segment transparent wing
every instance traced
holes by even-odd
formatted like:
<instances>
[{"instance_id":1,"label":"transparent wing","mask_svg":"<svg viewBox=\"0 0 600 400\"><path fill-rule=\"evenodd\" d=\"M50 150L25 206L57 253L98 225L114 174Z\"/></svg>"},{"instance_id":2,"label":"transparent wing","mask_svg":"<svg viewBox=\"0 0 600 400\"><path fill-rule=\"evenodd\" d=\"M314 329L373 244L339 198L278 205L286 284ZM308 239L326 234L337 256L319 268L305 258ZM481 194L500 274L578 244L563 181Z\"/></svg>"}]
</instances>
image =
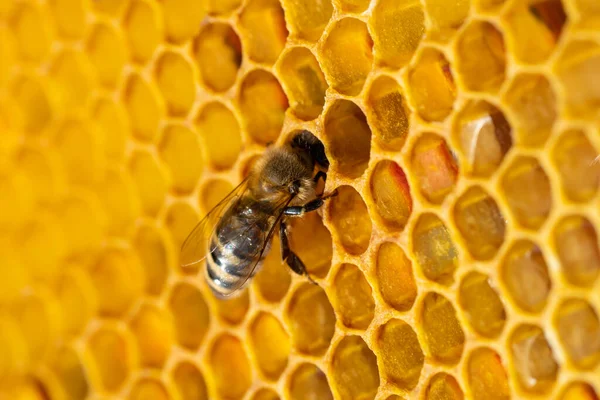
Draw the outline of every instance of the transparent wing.
<instances>
[{"instance_id":1,"label":"transparent wing","mask_svg":"<svg viewBox=\"0 0 600 400\"><path fill-rule=\"evenodd\" d=\"M211 237L222 215L244 195L248 188L247 183L247 179L245 179L222 200L195 226L182 245L180 255L180 264L182 268L190 267L203 261L208 253L214 249L209 249Z\"/></svg>"}]
</instances>

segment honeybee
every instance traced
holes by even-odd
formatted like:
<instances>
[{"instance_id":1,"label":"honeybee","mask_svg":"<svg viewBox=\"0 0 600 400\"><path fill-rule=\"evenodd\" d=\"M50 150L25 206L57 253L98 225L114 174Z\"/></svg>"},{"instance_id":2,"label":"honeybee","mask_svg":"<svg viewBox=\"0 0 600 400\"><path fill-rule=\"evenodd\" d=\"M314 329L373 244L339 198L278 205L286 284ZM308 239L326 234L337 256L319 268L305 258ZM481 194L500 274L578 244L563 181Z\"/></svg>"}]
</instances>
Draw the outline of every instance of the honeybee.
<instances>
[{"instance_id":1,"label":"honeybee","mask_svg":"<svg viewBox=\"0 0 600 400\"><path fill-rule=\"evenodd\" d=\"M327 175L323 170L329 167L323 144L309 131L301 131L282 147L270 147L252 168L247 177L204 217L195 227L184 242L181 249L181 266L186 268L206 260L204 271L206 280L216 297L225 298L239 293L257 272L270 249L273 236L278 226L281 245L281 258L294 273L306 276L312 281L301 259L290 249L286 220L290 217L297 217L320 208L326 199L335 196L337 191L327 195L315 193L320 180L326 181Z\"/></svg>"}]
</instances>

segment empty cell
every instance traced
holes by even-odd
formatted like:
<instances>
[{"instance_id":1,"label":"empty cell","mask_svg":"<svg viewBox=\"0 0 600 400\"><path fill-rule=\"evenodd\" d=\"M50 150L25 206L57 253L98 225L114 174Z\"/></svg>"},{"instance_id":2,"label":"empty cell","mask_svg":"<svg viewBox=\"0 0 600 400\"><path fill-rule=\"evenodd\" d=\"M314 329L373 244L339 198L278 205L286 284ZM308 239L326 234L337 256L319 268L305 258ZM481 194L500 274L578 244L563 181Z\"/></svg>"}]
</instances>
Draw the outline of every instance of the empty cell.
<instances>
[{"instance_id":1,"label":"empty cell","mask_svg":"<svg viewBox=\"0 0 600 400\"><path fill-rule=\"evenodd\" d=\"M175 335L172 320L166 312L154 306L148 305L143 305L137 312L130 324L132 332L136 337L138 348L138 352L142 365L152 368L162 368L170 354L175 343Z\"/></svg>"},{"instance_id":2,"label":"empty cell","mask_svg":"<svg viewBox=\"0 0 600 400\"><path fill-rule=\"evenodd\" d=\"M295 115L302 120L311 120L317 118L322 112L325 101L325 95L328 85L319 63L311 51L304 47L293 47L283 55L278 63L278 72L282 79L282 84L289 100L290 106Z\"/></svg>"},{"instance_id":3,"label":"empty cell","mask_svg":"<svg viewBox=\"0 0 600 400\"><path fill-rule=\"evenodd\" d=\"M496 289L490 285L490 278L483 274L476 272L471 272L463 278L460 287L459 297L460 305L464 312L471 326L475 331L483 336L493 338L498 336L502 331L506 321L506 313L502 301L499 296Z\"/></svg>"},{"instance_id":4,"label":"empty cell","mask_svg":"<svg viewBox=\"0 0 600 400\"><path fill-rule=\"evenodd\" d=\"M155 74L157 83L165 101L169 112L172 116L182 117L186 116L195 101L196 93L196 89L194 79L194 73L188 60L178 53L172 52L165 52L160 57L157 62Z\"/></svg>"},{"instance_id":5,"label":"empty cell","mask_svg":"<svg viewBox=\"0 0 600 400\"><path fill-rule=\"evenodd\" d=\"M512 334L509 340L513 365L516 370L519 384L528 392L548 392L556 380L559 370L559 366L556 361L551 348L543 332L539 327L531 325L520 325Z\"/></svg>"},{"instance_id":6,"label":"empty cell","mask_svg":"<svg viewBox=\"0 0 600 400\"><path fill-rule=\"evenodd\" d=\"M418 140L414 146L412 151L411 162L411 170L418 183L421 194L429 201L435 204L440 204L453 189L458 179L458 168L456 160L444 139L434 134L424 134Z\"/></svg>"},{"instance_id":7,"label":"empty cell","mask_svg":"<svg viewBox=\"0 0 600 400\"><path fill-rule=\"evenodd\" d=\"M600 154L582 131L570 130L561 135L557 142L553 151L553 160L556 168L560 174L562 190L566 197L572 201L579 202L583 202L591 200L596 194L600 185Z\"/></svg>"},{"instance_id":8,"label":"empty cell","mask_svg":"<svg viewBox=\"0 0 600 400\"><path fill-rule=\"evenodd\" d=\"M127 50L120 33L116 31L113 27L107 24L98 23L92 30L87 41L87 53L90 61L96 71L97 77L100 83L110 88L114 88L119 82L123 68L127 60Z\"/></svg>"},{"instance_id":9,"label":"empty cell","mask_svg":"<svg viewBox=\"0 0 600 400\"><path fill-rule=\"evenodd\" d=\"M153 378L143 378L135 382L128 396L128 400L144 400L148 399L157 400L169 400L169 395L166 389L161 381Z\"/></svg>"},{"instance_id":10,"label":"empty cell","mask_svg":"<svg viewBox=\"0 0 600 400\"><path fill-rule=\"evenodd\" d=\"M209 327L210 321L210 311L201 293L197 287L187 283L179 283L173 288L169 298L169 307L172 314L177 342L182 346L193 351L198 349Z\"/></svg>"},{"instance_id":11,"label":"empty cell","mask_svg":"<svg viewBox=\"0 0 600 400\"><path fill-rule=\"evenodd\" d=\"M400 68L409 62L420 43L425 31L425 18L423 8L419 1L411 0L377 0L375 7L372 12L371 23L373 31L374 49L374 55L378 64L394 68ZM398 21L402 21L401 25Z\"/></svg>"},{"instance_id":12,"label":"empty cell","mask_svg":"<svg viewBox=\"0 0 600 400\"><path fill-rule=\"evenodd\" d=\"M337 100L328 109L325 116L324 127L324 133L328 155L333 167L342 174L351 178L358 178L367 168L370 156L371 144L371 131L364 114L360 108L353 102L346 100Z\"/></svg>"},{"instance_id":13,"label":"empty cell","mask_svg":"<svg viewBox=\"0 0 600 400\"><path fill-rule=\"evenodd\" d=\"M578 41L571 41L564 49L557 60L555 70L558 76L558 82L562 85L564 100L568 114L581 118L597 118L600 104L600 82L597 78L597 72L600 68L600 46L596 42L576 40Z\"/></svg>"},{"instance_id":14,"label":"empty cell","mask_svg":"<svg viewBox=\"0 0 600 400\"><path fill-rule=\"evenodd\" d=\"M432 292L427 294L422 302L421 319L422 327L426 341L429 354L438 361L445 363L455 364L459 361L464 347L465 335L457 318L455 310L452 304L448 299L437 293Z\"/></svg>"},{"instance_id":15,"label":"empty cell","mask_svg":"<svg viewBox=\"0 0 600 400\"><path fill-rule=\"evenodd\" d=\"M251 398L253 400L280 400L278 393L270 389L264 388L263 389L259 389Z\"/></svg>"},{"instance_id":16,"label":"empty cell","mask_svg":"<svg viewBox=\"0 0 600 400\"><path fill-rule=\"evenodd\" d=\"M351 254L356 255L364 253L367 249L370 241L372 229L372 225L367 208L360 194L353 188L349 186L343 186L338 188L338 195L329 200L329 211L332 224L344 249Z\"/></svg>"},{"instance_id":17,"label":"empty cell","mask_svg":"<svg viewBox=\"0 0 600 400\"><path fill-rule=\"evenodd\" d=\"M378 389L380 382L376 356L372 352L364 341L360 336L347 336L339 342L334 352L332 362L333 375L332 380L340 399L346 400L363 399L374 399Z\"/></svg>"},{"instance_id":18,"label":"empty cell","mask_svg":"<svg viewBox=\"0 0 600 400\"><path fill-rule=\"evenodd\" d=\"M222 23L214 23L205 25L195 40L194 45L195 60L199 67L201 79L205 86L217 92L222 92L227 90L235 83L240 66L242 62L242 46L239 38L237 34L230 25Z\"/></svg>"},{"instance_id":19,"label":"empty cell","mask_svg":"<svg viewBox=\"0 0 600 400\"><path fill-rule=\"evenodd\" d=\"M239 155L242 148L242 139L240 126L236 117L231 110L221 103L217 102L211 102L204 106L196 119L196 125L204 145L207 149L207 154L210 162L216 169L226 169L232 167Z\"/></svg>"},{"instance_id":20,"label":"empty cell","mask_svg":"<svg viewBox=\"0 0 600 400\"><path fill-rule=\"evenodd\" d=\"M234 189L233 185L227 181L222 179L213 179L205 182L200 190L199 199L200 205L204 211L203 215L208 213Z\"/></svg>"},{"instance_id":21,"label":"empty cell","mask_svg":"<svg viewBox=\"0 0 600 400\"><path fill-rule=\"evenodd\" d=\"M292 400L319 399L320 400L333 400L333 396L330 389L327 377L319 368L312 364L303 363L291 374L289 385L289 398Z\"/></svg>"},{"instance_id":22,"label":"empty cell","mask_svg":"<svg viewBox=\"0 0 600 400\"><path fill-rule=\"evenodd\" d=\"M289 237L290 247L304 263L308 273L314 277L325 278L330 268L333 254L332 241L331 234L324 224L321 216L318 213L314 212L305 215L301 218L295 218L290 221L291 228Z\"/></svg>"},{"instance_id":23,"label":"empty cell","mask_svg":"<svg viewBox=\"0 0 600 400\"><path fill-rule=\"evenodd\" d=\"M134 136L141 140L148 141L152 141L155 137L158 131L160 122L163 118L165 110L158 93L151 84L140 76L133 74L128 79L124 89L123 98L129 117Z\"/></svg>"},{"instance_id":24,"label":"empty cell","mask_svg":"<svg viewBox=\"0 0 600 400\"><path fill-rule=\"evenodd\" d=\"M461 33L458 39L456 70L457 76L468 90L479 92L496 92L502 84L505 78L506 61L505 56L505 46L502 34L495 26L487 22L472 21Z\"/></svg>"},{"instance_id":25,"label":"empty cell","mask_svg":"<svg viewBox=\"0 0 600 400\"><path fill-rule=\"evenodd\" d=\"M133 0L125 16L124 25L125 34L127 38L129 46L129 50L134 61L140 63L144 63L151 59L159 44L162 42L164 33L159 6L158 4L144 0Z\"/></svg>"},{"instance_id":26,"label":"empty cell","mask_svg":"<svg viewBox=\"0 0 600 400\"><path fill-rule=\"evenodd\" d=\"M461 387L454 376L444 373L436 373L430 381L425 391L425 395L424 399L429 400L460 400L465 399Z\"/></svg>"},{"instance_id":27,"label":"empty cell","mask_svg":"<svg viewBox=\"0 0 600 400\"><path fill-rule=\"evenodd\" d=\"M176 43L180 43L184 42L197 34L200 29L201 24L208 12L208 8L206 2L190 2L186 0L163 0L162 3L164 23L166 34L169 40Z\"/></svg>"},{"instance_id":28,"label":"empty cell","mask_svg":"<svg viewBox=\"0 0 600 400\"><path fill-rule=\"evenodd\" d=\"M217 312L220 319L228 324L235 325L241 323L250 308L250 302L249 291L245 290L236 297L225 299L215 299L216 301Z\"/></svg>"},{"instance_id":29,"label":"empty cell","mask_svg":"<svg viewBox=\"0 0 600 400\"><path fill-rule=\"evenodd\" d=\"M159 153L169 170L172 189L176 192L182 194L187 194L193 191L203 171L203 158L201 149L198 141L197 134L188 127L182 124L173 124L165 126L159 145Z\"/></svg>"},{"instance_id":30,"label":"empty cell","mask_svg":"<svg viewBox=\"0 0 600 400\"><path fill-rule=\"evenodd\" d=\"M73 270L58 278L54 291L57 301L62 311L62 326L63 334L67 337L75 336L84 329L88 322L96 312L96 299L93 295L93 284L89 275L82 270Z\"/></svg>"},{"instance_id":31,"label":"empty cell","mask_svg":"<svg viewBox=\"0 0 600 400\"><path fill-rule=\"evenodd\" d=\"M370 0L335 0L341 10L352 13L361 13L367 10L370 4Z\"/></svg>"},{"instance_id":32,"label":"empty cell","mask_svg":"<svg viewBox=\"0 0 600 400\"><path fill-rule=\"evenodd\" d=\"M408 181L404 172L395 162L387 160L382 160L376 165L370 179L370 190L375 206L378 215L388 227L395 230L402 230L406 225L412 212L412 208L413 204Z\"/></svg>"},{"instance_id":33,"label":"empty cell","mask_svg":"<svg viewBox=\"0 0 600 400\"><path fill-rule=\"evenodd\" d=\"M467 379L472 398L475 400L507 400L511 398L511 392L506 371L504 367L502 358L494 351L485 347L481 347L472 351L469 356L466 363L466 371Z\"/></svg>"},{"instance_id":34,"label":"empty cell","mask_svg":"<svg viewBox=\"0 0 600 400\"><path fill-rule=\"evenodd\" d=\"M512 244L506 255L501 268L501 274L504 285L506 285L509 297L522 309L528 312L540 312L545 306L552 287L547 265L541 250L535 243L527 240L521 240Z\"/></svg>"},{"instance_id":35,"label":"empty cell","mask_svg":"<svg viewBox=\"0 0 600 400\"><path fill-rule=\"evenodd\" d=\"M566 353L568 360L578 369L590 370L596 366L600 360L600 323L597 312L584 300L571 298L564 301L560 304L555 312L554 321L560 341Z\"/></svg>"},{"instance_id":36,"label":"empty cell","mask_svg":"<svg viewBox=\"0 0 600 400\"><path fill-rule=\"evenodd\" d=\"M132 242L137 252L139 258L144 268L145 276L145 292L150 295L155 296L159 296L163 291L169 272L169 260L165 234L153 224L145 223L138 226Z\"/></svg>"},{"instance_id":37,"label":"empty cell","mask_svg":"<svg viewBox=\"0 0 600 400\"><path fill-rule=\"evenodd\" d=\"M250 338L253 351L259 367L261 371L268 379L277 380L287 366L291 347L289 337L279 321L273 315L263 312L256 316L250 327Z\"/></svg>"},{"instance_id":38,"label":"empty cell","mask_svg":"<svg viewBox=\"0 0 600 400\"><path fill-rule=\"evenodd\" d=\"M23 59L36 62L42 61L49 54L54 38L53 32L49 23L49 19L42 8L42 4L20 3L19 8L15 10L11 26L16 38L17 42L16 48Z\"/></svg>"},{"instance_id":39,"label":"empty cell","mask_svg":"<svg viewBox=\"0 0 600 400\"><path fill-rule=\"evenodd\" d=\"M590 384L583 382L576 381L568 384L566 388L561 392L559 399L562 400L599 400L595 390Z\"/></svg>"},{"instance_id":40,"label":"empty cell","mask_svg":"<svg viewBox=\"0 0 600 400\"><path fill-rule=\"evenodd\" d=\"M442 221L435 214L427 213L420 216L412 232L412 249L416 257L416 260L423 274L432 281L447 285L452 283L454 279L454 272L458 266L458 254L452 238L450 232Z\"/></svg>"},{"instance_id":41,"label":"empty cell","mask_svg":"<svg viewBox=\"0 0 600 400\"><path fill-rule=\"evenodd\" d=\"M87 349L91 357L92 366L98 375L99 383L100 387L109 392L117 392L130 374L133 367L130 343L123 338L121 333L106 328L102 328L92 334L87 343Z\"/></svg>"},{"instance_id":42,"label":"empty cell","mask_svg":"<svg viewBox=\"0 0 600 400\"><path fill-rule=\"evenodd\" d=\"M406 255L402 248L395 244L390 242L386 242L380 246L377 255L376 267L377 281L379 285L379 290L384 300L398 311L409 311L414 303L417 293L417 289L412 270L412 265L410 260Z\"/></svg>"},{"instance_id":43,"label":"empty cell","mask_svg":"<svg viewBox=\"0 0 600 400\"><path fill-rule=\"evenodd\" d=\"M502 177L501 184L507 199L508 206L519 224L526 228L533 229L539 229L543 224L550 213L552 206L552 197L550 181L542 166L541 166L536 158L525 156L519 156L513 160Z\"/></svg>"},{"instance_id":44,"label":"empty cell","mask_svg":"<svg viewBox=\"0 0 600 400\"><path fill-rule=\"evenodd\" d=\"M372 40L364 22L353 18L346 18L337 22L326 38L322 48L322 61L325 74L332 88L343 94L354 96L359 94L372 67Z\"/></svg>"},{"instance_id":45,"label":"empty cell","mask_svg":"<svg viewBox=\"0 0 600 400\"><path fill-rule=\"evenodd\" d=\"M408 390L412 389L417 385L424 362L424 355L415 332L406 322L396 319L392 319L379 329L376 340L377 340L378 359L381 363L382 372L385 374L386 378L401 388Z\"/></svg>"},{"instance_id":46,"label":"empty cell","mask_svg":"<svg viewBox=\"0 0 600 400\"><path fill-rule=\"evenodd\" d=\"M279 239L275 236L272 241L270 251L264 260L259 274L254 277L253 281L260 294L266 301L273 302L278 302L284 297L288 290L291 283L291 272L287 265L282 263Z\"/></svg>"},{"instance_id":47,"label":"empty cell","mask_svg":"<svg viewBox=\"0 0 600 400\"><path fill-rule=\"evenodd\" d=\"M333 286L334 294L334 307L340 317L343 324L349 328L360 329L367 329L373 319L375 306L371 288L360 269L356 266L352 264L343 264L335 277Z\"/></svg>"},{"instance_id":48,"label":"empty cell","mask_svg":"<svg viewBox=\"0 0 600 400\"><path fill-rule=\"evenodd\" d=\"M98 249L101 245L103 236L106 231L106 226L100 205L96 197L72 194L64 200L59 207L58 214L62 231L68 247L65 250L73 256L82 255L86 252L91 252ZM39 251L40 254L45 253L51 255L53 251ZM60 231L55 233L60 239ZM31 250L24 246L25 251ZM61 245L55 245L59 250ZM43 266L43 261L39 263ZM35 233L31 236L35 237Z\"/></svg>"},{"instance_id":49,"label":"empty cell","mask_svg":"<svg viewBox=\"0 0 600 400\"><path fill-rule=\"evenodd\" d=\"M278 0L253 0L246 3L240 15L240 28L244 33L243 37L245 41L246 48L249 58L259 63L273 64L279 56L285 45L288 34L284 16L284 12Z\"/></svg>"},{"instance_id":50,"label":"empty cell","mask_svg":"<svg viewBox=\"0 0 600 400\"><path fill-rule=\"evenodd\" d=\"M593 224L584 217L576 216L568 216L560 220L558 224L554 229L554 243L560 262L561 270L568 282L572 284L584 287L592 287L600 272L600 252L597 234Z\"/></svg>"},{"instance_id":51,"label":"empty cell","mask_svg":"<svg viewBox=\"0 0 600 400\"><path fill-rule=\"evenodd\" d=\"M83 37L86 27L86 2L83 0L52 0L50 3L57 29L60 34L66 39L79 39Z\"/></svg>"},{"instance_id":52,"label":"empty cell","mask_svg":"<svg viewBox=\"0 0 600 400\"><path fill-rule=\"evenodd\" d=\"M22 117L23 128L26 133L39 133L45 129L52 120L54 112L51 98L47 90L39 80L32 77L27 77L23 76L15 79L10 91L10 95L14 100Z\"/></svg>"},{"instance_id":53,"label":"empty cell","mask_svg":"<svg viewBox=\"0 0 600 400\"><path fill-rule=\"evenodd\" d=\"M434 121L441 122L451 113L453 109L457 91L452 74L452 69L448 61L444 55L438 51L433 49L426 49L420 56L415 63L410 69L408 77L410 95L415 104L420 117L429 122Z\"/></svg>"},{"instance_id":54,"label":"empty cell","mask_svg":"<svg viewBox=\"0 0 600 400\"><path fill-rule=\"evenodd\" d=\"M145 282L145 278L143 270L136 255L131 250L112 247L107 247L100 255L97 261L90 271L90 275L96 291L98 306L98 311L101 316L112 317L118 317L124 315L135 301L142 296Z\"/></svg>"},{"instance_id":55,"label":"empty cell","mask_svg":"<svg viewBox=\"0 0 600 400\"><path fill-rule=\"evenodd\" d=\"M97 100L92 107L92 121L100 130L105 154L107 159L111 161L120 161L124 159L125 153L126 143L129 137L129 126L126 112L123 106L118 102L107 97L102 97Z\"/></svg>"},{"instance_id":56,"label":"empty cell","mask_svg":"<svg viewBox=\"0 0 600 400\"><path fill-rule=\"evenodd\" d=\"M162 206L168 190L169 185L168 174L153 155L142 151L138 151L133 154L129 164L129 171L137 189L137 194L141 202L142 209L144 213L151 216L156 215Z\"/></svg>"},{"instance_id":57,"label":"empty cell","mask_svg":"<svg viewBox=\"0 0 600 400\"><path fill-rule=\"evenodd\" d=\"M231 399L241 399L250 387L252 380L252 373L248 358L240 340L229 334L222 334L217 338L213 344L209 354L209 363L215 387L220 396Z\"/></svg>"},{"instance_id":58,"label":"empty cell","mask_svg":"<svg viewBox=\"0 0 600 400\"><path fill-rule=\"evenodd\" d=\"M399 151L404 144L409 131L411 112L399 86L395 79L387 76L379 76L371 85L367 99L368 105L367 110L368 118L378 144L385 149L390 150Z\"/></svg>"},{"instance_id":59,"label":"empty cell","mask_svg":"<svg viewBox=\"0 0 600 400\"><path fill-rule=\"evenodd\" d=\"M175 388L182 400L209 400L206 383L202 373L194 363L189 361L183 361L173 368L172 377Z\"/></svg>"},{"instance_id":60,"label":"empty cell","mask_svg":"<svg viewBox=\"0 0 600 400\"><path fill-rule=\"evenodd\" d=\"M139 200L137 199L133 181L128 171L117 168L112 168L107 171L103 182L101 182L98 188L98 194L107 215L107 220L108 224L107 229L110 234L121 235L125 233L134 223L135 218L141 215Z\"/></svg>"},{"instance_id":61,"label":"empty cell","mask_svg":"<svg viewBox=\"0 0 600 400\"><path fill-rule=\"evenodd\" d=\"M59 350L51 364L52 371L56 374L56 377L65 394L67 399L79 399L86 398L90 391L89 385L81 358L73 349L65 347Z\"/></svg>"},{"instance_id":62,"label":"empty cell","mask_svg":"<svg viewBox=\"0 0 600 400\"><path fill-rule=\"evenodd\" d=\"M464 22L468 16L471 0L453 0L449 2L446 0L425 0L425 10L429 19L431 24L428 28L428 33L434 37L446 38L452 35Z\"/></svg>"},{"instance_id":63,"label":"empty cell","mask_svg":"<svg viewBox=\"0 0 600 400\"><path fill-rule=\"evenodd\" d=\"M482 177L488 177L493 174L502 162L506 154L511 148L513 143L512 134L512 129L501 110L485 101L470 101L458 114L453 127L453 133L457 142L460 146L464 161L460 165L467 174Z\"/></svg>"},{"instance_id":64,"label":"empty cell","mask_svg":"<svg viewBox=\"0 0 600 400\"><path fill-rule=\"evenodd\" d=\"M282 128L286 110L288 109L288 100L276 77L264 70L254 70L246 75L242 82L238 99L244 127L252 139L261 144L265 144L273 142L277 139Z\"/></svg>"},{"instance_id":65,"label":"empty cell","mask_svg":"<svg viewBox=\"0 0 600 400\"><path fill-rule=\"evenodd\" d=\"M454 217L455 223L462 236L465 241L466 246L473 257L479 260L490 260L496 255L500 247L504 243L506 222L494 199L479 186L474 186L467 190L459 199L454 208Z\"/></svg>"},{"instance_id":66,"label":"empty cell","mask_svg":"<svg viewBox=\"0 0 600 400\"><path fill-rule=\"evenodd\" d=\"M64 50L55 60L51 68L50 73L58 91L56 95L60 96L60 100L65 108L71 108L76 109L81 108L85 105L93 90L95 79L91 64L85 53L73 50Z\"/></svg>"},{"instance_id":67,"label":"empty cell","mask_svg":"<svg viewBox=\"0 0 600 400\"><path fill-rule=\"evenodd\" d=\"M287 309L286 316L288 327L291 333L292 343L295 349L302 353L313 355L323 355L329 346L334 333L336 318L332 307L324 291L320 287L310 284L302 284L293 294Z\"/></svg>"},{"instance_id":68,"label":"empty cell","mask_svg":"<svg viewBox=\"0 0 600 400\"><path fill-rule=\"evenodd\" d=\"M292 36L299 39L303 39L315 42L320 38L333 13L333 6L330 0L308 0L304 1L290 0L282 0L282 5L285 11L287 25L290 27L290 32Z\"/></svg>"}]
</instances>

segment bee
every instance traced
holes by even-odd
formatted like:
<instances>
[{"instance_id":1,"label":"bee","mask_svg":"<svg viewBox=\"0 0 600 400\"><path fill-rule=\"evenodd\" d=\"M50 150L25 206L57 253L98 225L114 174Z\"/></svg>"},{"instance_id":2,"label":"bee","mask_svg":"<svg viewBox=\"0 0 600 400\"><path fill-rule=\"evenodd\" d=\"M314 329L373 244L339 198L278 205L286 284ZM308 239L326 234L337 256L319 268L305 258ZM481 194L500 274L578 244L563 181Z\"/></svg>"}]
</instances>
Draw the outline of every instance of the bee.
<instances>
[{"instance_id":1,"label":"bee","mask_svg":"<svg viewBox=\"0 0 600 400\"><path fill-rule=\"evenodd\" d=\"M289 247L287 219L291 217L300 217L305 213L319 209L327 198L337 195L335 191L328 195L315 193L320 180L326 181L327 175L323 170L329 167L323 144L309 131L301 131L283 146L269 148L252 168L248 176L219 203L197 224L182 245L180 258L182 267L190 267L206 260L204 271L206 280L216 297L225 298L239 293L257 272L270 249L273 236L278 227L281 245L281 258L294 273L305 276L312 281L303 262Z\"/></svg>"}]
</instances>

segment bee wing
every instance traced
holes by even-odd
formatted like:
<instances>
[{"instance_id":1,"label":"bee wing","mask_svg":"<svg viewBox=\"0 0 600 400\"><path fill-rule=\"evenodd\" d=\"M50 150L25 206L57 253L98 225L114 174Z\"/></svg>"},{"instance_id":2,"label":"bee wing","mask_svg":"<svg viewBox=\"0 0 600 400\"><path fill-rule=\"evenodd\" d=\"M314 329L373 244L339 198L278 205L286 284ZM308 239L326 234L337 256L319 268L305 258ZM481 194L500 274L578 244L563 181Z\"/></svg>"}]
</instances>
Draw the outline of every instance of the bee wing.
<instances>
[{"instance_id":1,"label":"bee wing","mask_svg":"<svg viewBox=\"0 0 600 400\"><path fill-rule=\"evenodd\" d=\"M248 188L247 183L247 179L245 179L212 209L208 213L194 228L182 245L180 255L180 264L182 268L190 267L203 261L208 253L213 250L208 248L212 235L221 216L229 209L231 205L242 197Z\"/></svg>"}]
</instances>

